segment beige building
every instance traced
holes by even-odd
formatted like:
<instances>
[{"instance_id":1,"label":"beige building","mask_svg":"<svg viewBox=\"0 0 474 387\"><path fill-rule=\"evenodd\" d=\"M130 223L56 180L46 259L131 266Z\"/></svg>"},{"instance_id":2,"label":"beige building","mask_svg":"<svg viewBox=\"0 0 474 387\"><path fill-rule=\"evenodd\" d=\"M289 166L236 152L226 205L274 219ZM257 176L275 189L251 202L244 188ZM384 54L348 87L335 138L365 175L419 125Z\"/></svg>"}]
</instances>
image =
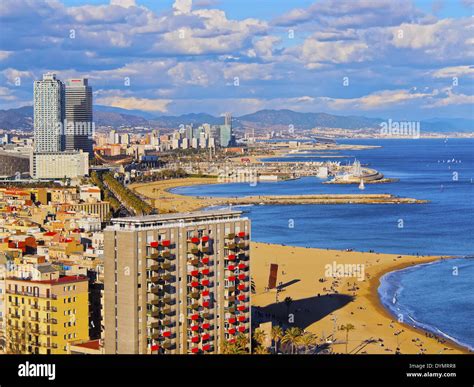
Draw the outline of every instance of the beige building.
<instances>
[{"instance_id":1,"label":"beige building","mask_svg":"<svg viewBox=\"0 0 474 387\"><path fill-rule=\"evenodd\" d=\"M81 151L77 152L60 152L38 153L33 153L30 164L30 175L36 179L58 179L67 178L72 179L82 177L88 175L89 164L88 159L88 154Z\"/></svg>"},{"instance_id":2,"label":"beige building","mask_svg":"<svg viewBox=\"0 0 474 387\"><path fill-rule=\"evenodd\" d=\"M250 276L249 257L250 221L238 211L222 210L113 219L111 225L105 229L105 352L109 354L164 354L221 353L224 341L234 342L239 334L250 336Z\"/></svg>"}]
</instances>

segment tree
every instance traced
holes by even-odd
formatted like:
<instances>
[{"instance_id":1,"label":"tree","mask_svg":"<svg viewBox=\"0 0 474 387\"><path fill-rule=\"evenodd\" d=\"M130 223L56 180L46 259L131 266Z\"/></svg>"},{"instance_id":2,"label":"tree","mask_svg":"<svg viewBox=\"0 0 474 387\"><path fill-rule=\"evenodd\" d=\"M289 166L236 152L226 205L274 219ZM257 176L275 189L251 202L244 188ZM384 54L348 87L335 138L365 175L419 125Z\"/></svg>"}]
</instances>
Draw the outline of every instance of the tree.
<instances>
[{"instance_id":1,"label":"tree","mask_svg":"<svg viewBox=\"0 0 474 387\"><path fill-rule=\"evenodd\" d=\"M346 355L348 352L348 341L349 331L355 329L354 325L353 325L349 323L345 325L342 325L340 328L340 330L346 331Z\"/></svg>"},{"instance_id":2,"label":"tree","mask_svg":"<svg viewBox=\"0 0 474 387\"><path fill-rule=\"evenodd\" d=\"M272 329L271 333L273 342L274 342L275 347L274 350L276 354L278 351L278 344L284 335L284 332L281 326L273 326Z\"/></svg>"},{"instance_id":3,"label":"tree","mask_svg":"<svg viewBox=\"0 0 474 387\"><path fill-rule=\"evenodd\" d=\"M316 345L317 336L312 333L308 332L305 332L299 339L299 344L303 346L305 350L305 352L303 353L307 354L308 352L309 347L313 345Z\"/></svg>"},{"instance_id":4,"label":"tree","mask_svg":"<svg viewBox=\"0 0 474 387\"><path fill-rule=\"evenodd\" d=\"M259 346L254 349L254 353L257 354L262 355L269 354L269 353L268 349L262 346Z\"/></svg>"},{"instance_id":5,"label":"tree","mask_svg":"<svg viewBox=\"0 0 474 387\"><path fill-rule=\"evenodd\" d=\"M260 347L264 347L264 344L266 336L265 332L261 329L256 329L253 334L253 341L255 342L255 346L256 348Z\"/></svg>"},{"instance_id":6,"label":"tree","mask_svg":"<svg viewBox=\"0 0 474 387\"><path fill-rule=\"evenodd\" d=\"M302 334L302 330L300 328L296 327L292 327L287 329L281 341L283 343L288 343L291 347L291 354L295 353L294 352L295 347L298 343L299 339Z\"/></svg>"}]
</instances>

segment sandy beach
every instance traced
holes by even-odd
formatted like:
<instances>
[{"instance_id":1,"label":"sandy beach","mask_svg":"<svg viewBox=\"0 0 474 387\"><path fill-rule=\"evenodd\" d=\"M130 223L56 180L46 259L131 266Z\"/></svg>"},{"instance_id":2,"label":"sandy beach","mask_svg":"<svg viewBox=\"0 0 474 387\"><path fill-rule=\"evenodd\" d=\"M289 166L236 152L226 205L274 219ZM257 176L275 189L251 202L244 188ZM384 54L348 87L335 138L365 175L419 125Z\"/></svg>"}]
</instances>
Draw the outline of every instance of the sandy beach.
<instances>
[{"instance_id":1,"label":"sandy beach","mask_svg":"<svg viewBox=\"0 0 474 387\"><path fill-rule=\"evenodd\" d=\"M289 313L294 315L294 324L316 334L320 340L329 338L339 344L333 344L333 351L337 353L345 353L345 332L338 329L341 325L353 324L355 329L349 332L348 353L393 354L399 348L399 353L408 354L468 353L468 350L442 338L442 343L433 337L427 337L426 332L403 323L399 323L381 304L377 291L380 278L383 274L415 264L430 262L441 257L428 257L402 256L387 254L352 252L275 245L263 243L252 243L251 248L252 264L251 268L256 287L256 293L253 297L252 305L258 307L265 319L266 314L273 315L278 319L287 320ZM325 277L325 265L334 263L341 264L364 264L365 277L361 282L355 276L335 279ZM269 267L272 262L279 265L277 281L287 285L279 295L279 304L276 304L276 293L265 291L268 281ZM289 312L283 301L287 296L293 299ZM365 340L375 340L366 345ZM321 277L327 280L320 283Z\"/></svg>"}]
</instances>

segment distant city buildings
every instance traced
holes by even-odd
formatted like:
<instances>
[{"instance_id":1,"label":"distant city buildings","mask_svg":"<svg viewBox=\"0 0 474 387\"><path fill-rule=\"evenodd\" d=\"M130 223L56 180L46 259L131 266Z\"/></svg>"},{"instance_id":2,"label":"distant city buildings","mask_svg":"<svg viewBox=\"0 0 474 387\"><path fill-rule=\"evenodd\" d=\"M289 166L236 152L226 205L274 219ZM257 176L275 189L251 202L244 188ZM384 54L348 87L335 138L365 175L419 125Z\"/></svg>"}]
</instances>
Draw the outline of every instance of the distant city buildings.
<instances>
[{"instance_id":1,"label":"distant city buildings","mask_svg":"<svg viewBox=\"0 0 474 387\"><path fill-rule=\"evenodd\" d=\"M83 160L93 156L92 139L93 124L92 119L92 91L87 79L74 79L68 80L66 85L52 73L45 73L42 80L34 81L34 150L30 162L30 175L36 179L48 179L75 178L82 177L88 174L88 161Z\"/></svg>"},{"instance_id":2,"label":"distant city buildings","mask_svg":"<svg viewBox=\"0 0 474 387\"><path fill-rule=\"evenodd\" d=\"M109 354L162 354L221 353L223 342L235 342L237 335L243 335L250 339L250 264L249 257L250 221L236 211L222 210L214 211L113 219L111 225L105 229L104 245L105 258L105 351Z\"/></svg>"}]
</instances>

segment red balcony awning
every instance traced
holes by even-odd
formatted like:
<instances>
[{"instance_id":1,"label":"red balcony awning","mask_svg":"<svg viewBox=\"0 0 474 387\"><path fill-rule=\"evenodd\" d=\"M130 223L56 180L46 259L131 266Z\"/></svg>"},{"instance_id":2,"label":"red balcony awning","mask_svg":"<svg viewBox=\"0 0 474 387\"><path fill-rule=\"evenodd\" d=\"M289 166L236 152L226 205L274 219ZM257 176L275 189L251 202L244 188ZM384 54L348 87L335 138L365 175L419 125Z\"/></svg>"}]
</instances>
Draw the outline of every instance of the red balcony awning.
<instances>
[{"instance_id":1,"label":"red balcony awning","mask_svg":"<svg viewBox=\"0 0 474 387\"><path fill-rule=\"evenodd\" d=\"M228 256L228 260L233 261L236 259L236 255L232 254L229 254Z\"/></svg>"},{"instance_id":2,"label":"red balcony awning","mask_svg":"<svg viewBox=\"0 0 474 387\"><path fill-rule=\"evenodd\" d=\"M155 241L154 241L150 243L150 246L154 248L157 248L159 246L159 242Z\"/></svg>"},{"instance_id":3,"label":"red balcony awning","mask_svg":"<svg viewBox=\"0 0 474 387\"><path fill-rule=\"evenodd\" d=\"M244 295L239 295L238 298L239 301L244 301L246 298L246 296Z\"/></svg>"},{"instance_id":4,"label":"red balcony awning","mask_svg":"<svg viewBox=\"0 0 474 387\"><path fill-rule=\"evenodd\" d=\"M191 352L194 353L198 353L199 352L199 348L195 347L191 349Z\"/></svg>"},{"instance_id":5,"label":"red balcony awning","mask_svg":"<svg viewBox=\"0 0 474 387\"><path fill-rule=\"evenodd\" d=\"M199 319L199 314L194 314L192 315L191 316L191 320L192 320L194 321Z\"/></svg>"},{"instance_id":6,"label":"red balcony awning","mask_svg":"<svg viewBox=\"0 0 474 387\"><path fill-rule=\"evenodd\" d=\"M208 286L210 282L208 279L206 279L201 282L203 286Z\"/></svg>"},{"instance_id":7,"label":"red balcony awning","mask_svg":"<svg viewBox=\"0 0 474 387\"><path fill-rule=\"evenodd\" d=\"M229 279L227 280L232 282L236 280L236 277L234 276L230 276L227 278Z\"/></svg>"},{"instance_id":8,"label":"red balcony awning","mask_svg":"<svg viewBox=\"0 0 474 387\"><path fill-rule=\"evenodd\" d=\"M239 280L245 280L246 279L246 275L244 274L239 274L238 276Z\"/></svg>"},{"instance_id":9,"label":"red balcony awning","mask_svg":"<svg viewBox=\"0 0 474 387\"><path fill-rule=\"evenodd\" d=\"M209 290L206 290L202 291L202 296L207 297L205 296L209 296L210 293Z\"/></svg>"},{"instance_id":10,"label":"red balcony awning","mask_svg":"<svg viewBox=\"0 0 474 387\"><path fill-rule=\"evenodd\" d=\"M239 316L238 318L239 322L245 322L246 321L246 317L244 316Z\"/></svg>"},{"instance_id":11,"label":"red balcony awning","mask_svg":"<svg viewBox=\"0 0 474 387\"><path fill-rule=\"evenodd\" d=\"M230 339L227 341L232 344L236 342L236 339L234 338Z\"/></svg>"},{"instance_id":12,"label":"red balcony awning","mask_svg":"<svg viewBox=\"0 0 474 387\"><path fill-rule=\"evenodd\" d=\"M228 322L229 320L229 323L233 324L237 321L236 320L235 318L229 318Z\"/></svg>"},{"instance_id":13,"label":"red balcony awning","mask_svg":"<svg viewBox=\"0 0 474 387\"><path fill-rule=\"evenodd\" d=\"M239 232L238 234L239 238L240 236L241 238L246 236L246 233L244 232Z\"/></svg>"},{"instance_id":14,"label":"red balcony awning","mask_svg":"<svg viewBox=\"0 0 474 387\"><path fill-rule=\"evenodd\" d=\"M235 270L235 265L229 265L228 268L229 271L231 271Z\"/></svg>"},{"instance_id":15,"label":"red balcony awning","mask_svg":"<svg viewBox=\"0 0 474 387\"><path fill-rule=\"evenodd\" d=\"M202 270L202 274L207 275L209 275L210 271L210 269L206 269L208 268Z\"/></svg>"},{"instance_id":16,"label":"red balcony awning","mask_svg":"<svg viewBox=\"0 0 474 387\"><path fill-rule=\"evenodd\" d=\"M195 277L197 277L199 275L199 271L197 270L192 270L190 274Z\"/></svg>"},{"instance_id":17,"label":"red balcony awning","mask_svg":"<svg viewBox=\"0 0 474 387\"><path fill-rule=\"evenodd\" d=\"M195 332L199 330L199 325L193 325L192 327L191 325L191 329L194 333Z\"/></svg>"},{"instance_id":18,"label":"red balcony awning","mask_svg":"<svg viewBox=\"0 0 474 387\"><path fill-rule=\"evenodd\" d=\"M238 287L239 290L243 290L247 287L243 284L239 284Z\"/></svg>"},{"instance_id":19,"label":"red balcony awning","mask_svg":"<svg viewBox=\"0 0 474 387\"><path fill-rule=\"evenodd\" d=\"M211 348L210 344L207 344L202 347L204 351L209 351Z\"/></svg>"},{"instance_id":20,"label":"red balcony awning","mask_svg":"<svg viewBox=\"0 0 474 387\"><path fill-rule=\"evenodd\" d=\"M243 306L239 306L236 308L240 311L245 311L246 310L246 306L245 306L241 305Z\"/></svg>"},{"instance_id":21,"label":"red balcony awning","mask_svg":"<svg viewBox=\"0 0 474 387\"><path fill-rule=\"evenodd\" d=\"M194 343L198 343L200 340L199 336L195 336L193 337L192 337L191 341Z\"/></svg>"},{"instance_id":22,"label":"red balcony awning","mask_svg":"<svg viewBox=\"0 0 474 387\"><path fill-rule=\"evenodd\" d=\"M247 266L245 264L241 263L238 265L238 268L241 270L246 269Z\"/></svg>"},{"instance_id":23,"label":"red balcony awning","mask_svg":"<svg viewBox=\"0 0 474 387\"><path fill-rule=\"evenodd\" d=\"M151 351L155 351L159 350L160 346L159 348L159 345L152 345L151 347Z\"/></svg>"},{"instance_id":24,"label":"red balcony awning","mask_svg":"<svg viewBox=\"0 0 474 387\"><path fill-rule=\"evenodd\" d=\"M195 244L198 244L200 241L200 239L196 237L192 237L194 238L191 238L191 242Z\"/></svg>"},{"instance_id":25,"label":"red balcony awning","mask_svg":"<svg viewBox=\"0 0 474 387\"><path fill-rule=\"evenodd\" d=\"M208 264L210 260L209 257L205 257L202 259L202 263L207 264Z\"/></svg>"},{"instance_id":26,"label":"red balcony awning","mask_svg":"<svg viewBox=\"0 0 474 387\"><path fill-rule=\"evenodd\" d=\"M246 327L244 326L240 326L238 329L239 332L245 332L246 331Z\"/></svg>"},{"instance_id":27,"label":"red balcony awning","mask_svg":"<svg viewBox=\"0 0 474 387\"><path fill-rule=\"evenodd\" d=\"M202 242L208 242L209 241L209 237L208 236L204 236L201 238Z\"/></svg>"},{"instance_id":28,"label":"red balcony awning","mask_svg":"<svg viewBox=\"0 0 474 387\"><path fill-rule=\"evenodd\" d=\"M192 283L191 281L191 286L194 287L198 287L199 286L199 282L195 281L193 281Z\"/></svg>"},{"instance_id":29,"label":"red balcony awning","mask_svg":"<svg viewBox=\"0 0 474 387\"><path fill-rule=\"evenodd\" d=\"M205 307L209 307L210 303L209 301L204 301L202 305Z\"/></svg>"},{"instance_id":30,"label":"red balcony awning","mask_svg":"<svg viewBox=\"0 0 474 387\"><path fill-rule=\"evenodd\" d=\"M171 243L171 241L169 240L164 240L163 242L162 240L162 245L166 247L169 247Z\"/></svg>"},{"instance_id":31,"label":"red balcony awning","mask_svg":"<svg viewBox=\"0 0 474 387\"><path fill-rule=\"evenodd\" d=\"M202 336L202 340L204 341L209 340L210 336L210 335L206 333L207 334L203 334Z\"/></svg>"},{"instance_id":32,"label":"red balcony awning","mask_svg":"<svg viewBox=\"0 0 474 387\"><path fill-rule=\"evenodd\" d=\"M170 337L171 336L171 332L170 331L166 331L162 333L163 337Z\"/></svg>"},{"instance_id":33,"label":"red balcony awning","mask_svg":"<svg viewBox=\"0 0 474 387\"><path fill-rule=\"evenodd\" d=\"M210 328L210 323L204 323L202 326L202 328L207 330L208 329Z\"/></svg>"},{"instance_id":34,"label":"red balcony awning","mask_svg":"<svg viewBox=\"0 0 474 387\"><path fill-rule=\"evenodd\" d=\"M228 333L232 335L233 335L237 332L236 331L234 328L230 328L232 329L229 329Z\"/></svg>"}]
</instances>

